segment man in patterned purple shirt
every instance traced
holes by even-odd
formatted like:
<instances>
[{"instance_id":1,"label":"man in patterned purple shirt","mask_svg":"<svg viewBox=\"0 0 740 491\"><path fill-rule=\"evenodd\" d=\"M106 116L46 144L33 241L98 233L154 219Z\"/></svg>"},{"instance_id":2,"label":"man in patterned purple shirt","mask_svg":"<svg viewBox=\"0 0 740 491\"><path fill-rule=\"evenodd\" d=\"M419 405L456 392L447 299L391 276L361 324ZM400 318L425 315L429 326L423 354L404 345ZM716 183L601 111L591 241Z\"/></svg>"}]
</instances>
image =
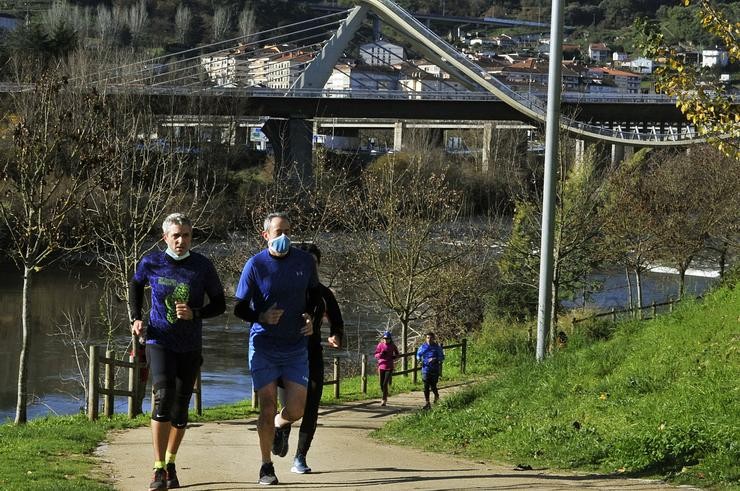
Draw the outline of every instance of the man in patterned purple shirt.
<instances>
[{"instance_id":1,"label":"man in patterned purple shirt","mask_svg":"<svg viewBox=\"0 0 740 491\"><path fill-rule=\"evenodd\" d=\"M189 404L197 374L202 362L202 319L218 316L225 311L225 298L221 282L213 265L205 256L190 250L192 235L192 223L184 214L174 213L165 218L162 227L167 250L153 252L142 258L130 283L130 310L132 314L132 333L138 336L146 332L146 356L152 378L154 400L151 422L154 453L154 477L149 486L149 490L170 489L180 487L175 465L175 458L187 425ZM145 327L142 314L145 285L151 287L151 305L148 327ZM204 306L204 296L209 298L209 303Z\"/></svg>"}]
</instances>

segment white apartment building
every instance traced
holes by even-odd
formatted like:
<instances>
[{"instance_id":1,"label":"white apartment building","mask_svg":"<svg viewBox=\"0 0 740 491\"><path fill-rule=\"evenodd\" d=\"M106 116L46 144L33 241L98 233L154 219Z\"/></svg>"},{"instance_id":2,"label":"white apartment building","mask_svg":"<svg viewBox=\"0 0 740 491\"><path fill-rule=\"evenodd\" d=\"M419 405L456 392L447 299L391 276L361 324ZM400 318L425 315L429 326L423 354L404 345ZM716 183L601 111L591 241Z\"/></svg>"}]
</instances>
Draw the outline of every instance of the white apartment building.
<instances>
[{"instance_id":1,"label":"white apartment building","mask_svg":"<svg viewBox=\"0 0 740 491\"><path fill-rule=\"evenodd\" d=\"M712 67L717 66L724 67L728 65L729 61L729 54L726 50L718 48L710 49L702 50L702 58L701 67Z\"/></svg>"},{"instance_id":2,"label":"white apartment building","mask_svg":"<svg viewBox=\"0 0 740 491\"><path fill-rule=\"evenodd\" d=\"M295 82L305 67L313 58L312 54L299 51L284 51L282 47L273 46L262 49L259 53L251 53L251 57L239 52L230 52L201 58L201 65L215 84L221 87L254 86L266 87L278 89L289 89Z\"/></svg>"},{"instance_id":3,"label":"white apartment building","mask_svg":"<svg viewBox=\"0 0 740 491\"><path fill-rule=\"evenodd\" d=\"M650 74L654 71L656 64L652 59L647 58L643 57L640 57L628 62L623 63L623 68L627 68L634 72L642 74Z\"/></svg>"},{"instance_id":4,"label":"white apartment building","mask_svg":"<svg viewBox=\"0 0 740 491\"><path fill-rule=\"evenodd\" d=\"M333 71L324 87L325 90L334 91L383 91L398 90L399 76L399 72L395 69L378 66L355 66L347 64L336 65ZM342 94L336 94L338 97Z\"/></svg>"},{"instance_id":5,"label":"white apartment building","mask_svg":"<svg viewBox=\"0 0 740 491\"><path fill-rule=\"evenodd\" d=\"M201 58L201 65L208 75L211 80L219 87L235 87L243 83L248 79L249 69L249 61L245 59L239 59L236 55L230 54L206 56Z\"/></svg>"},{"instance_id":6,"label":"white apartment building","mask_svg":"<svg viewBox=\"0 0 740 491\"><path fill-rule=\"evenodd\" d=\"M365 63L372 66L385 65L393 65L401 63L405 60L405 53L403 47L394 44L386 41L379 41L371 43L367 43L360 46L360 56Z\"/></svg>"}]
</instances>

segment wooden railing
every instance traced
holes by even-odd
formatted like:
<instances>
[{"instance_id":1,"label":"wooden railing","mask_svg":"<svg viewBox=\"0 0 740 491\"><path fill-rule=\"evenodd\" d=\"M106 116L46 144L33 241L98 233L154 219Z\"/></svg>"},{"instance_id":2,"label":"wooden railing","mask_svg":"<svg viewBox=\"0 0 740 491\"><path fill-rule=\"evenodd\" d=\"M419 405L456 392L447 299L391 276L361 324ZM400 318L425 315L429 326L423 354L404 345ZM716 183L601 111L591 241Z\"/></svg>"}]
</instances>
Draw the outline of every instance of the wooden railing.
<instances>
[{"instance_id":1,"label":"wooden railing","mask_svg":"<svg viewBox=\"0 0 740 491\"><path fill-rule=\"evenodd\" d=\"M394 371L394 375L403 375L412 374L412 383L417 383L417 376L421 369L416 356L416 350L399 355L399 359L411 357L413 360L413 367L406 370L398 371ZM334 374L334 379L325 381L323 385L334 385L334 398L340 398L340 384L341 383L339 358L333 358ZM442 345L443 350L447 350L461 348L460 367L461 374L464 374L466 369L467 347L467 339L463 339L460 343L448 345ZM361 357L360 375L361 379L361 393L367 394L367 375L368 357L364 353Z\"/></svg>"},{"instance_id":2,"label":"wooden railing","mask_svg":"<svg viewBox=\"0 0 740 491\"><path fill-rule=\"evenodd\" d=\"M128 361L116 359L114 354L111 350L106 351L104 356L100 356L100 347L93 345L89 347L89 372L87 413L90 420L98 420L99 412L99 397L103 395L103 414L108 417L113 416L115 396L128 397L128 418L136 417L138 411L136 397L140 389L140 371L145 366L136 355L130 356ZM126 368L128 373L128 390L115 389L115 373L117 367ZM193 392L195 404L195 410L198 415L202 415L201 375L199 370L198 372ZM100 386L100 364L104 365L103 385Z\"/></svg>"},{"instance_id":3,"label":"wooden railing","mask_svg":"<svg viewBox=\"0 0 740 491\"><path fill-rule=\"evenodd\" d=\"M571 323L575 324L589 320L609 316L613 322L616 322L618 315L628 313L632 315L639 312L639 319L645 320L657 317L657 311L658 307L668 306L669 312L673 312L674 305L680 302L682 300L669 298L669 301L657 303L654 300L650 305L617 310L618 309L612 308L606 312L602 312L582 318L573 318ZM643 312L649 309L651 312L652 317L644 317ZM697 299L702 297L696 297Z\"/></svg>"},{"instance_id":4,"label":"wooden railing","mask_svg":"<svg viewBox=\"0 0 740 491\"><path fill-rule=\"evenodd\" d=\"M324 386L333 386L334 399L340 398L341 376L341 365L339 357L333 357L332 362L333 374L333 378L324 381ZM413 367L403 371L394 371L394 375L403 375L412 374L412 380L415 385L418 379L417 376L421 369L416 358L416 351L401 354L398 358L412 357L413 361ZM460 364L460 370L463 375L466 371L467 349L467 339L462 339L460 343L448 345L442 345L443 350L457 349L461 349ZM367 387L368 377L367 373L368 361L368 355L362 354L360 358L360 369L361 391L363 394L367 394ZM252 392L251 407L255 409L259 407L256 392L253 388Z\"/></svg>"}]
</instances>

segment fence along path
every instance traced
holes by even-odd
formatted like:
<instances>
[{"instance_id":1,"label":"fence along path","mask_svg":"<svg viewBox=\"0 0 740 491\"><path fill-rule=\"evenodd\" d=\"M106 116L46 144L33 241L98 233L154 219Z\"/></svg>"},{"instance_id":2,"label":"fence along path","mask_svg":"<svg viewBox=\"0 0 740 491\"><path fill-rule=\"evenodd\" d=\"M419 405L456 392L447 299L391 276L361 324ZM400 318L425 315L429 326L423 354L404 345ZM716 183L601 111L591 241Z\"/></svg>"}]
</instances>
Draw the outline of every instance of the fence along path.
<instances>
[{"instance_id":1,"label":"fence along path","mask_svg":"<svg viewBox=\"0 0 740 491\"><path fill-rule=\"evenodd\" d=\"M89 347L89 367L87 416L91 420L96 420L99 416L100 396L103 395L103 415L110 418L114 412L114 396L126 397L128 401L128 417L132 418L139 414L139 408L136 397L140 390L140 370L145 366L136 355L130 356L128 361L116 359L113 351L106 351L105 356L100 356L100 347L93 345ZM340 398L341 378L340 357L333 357L332 361L333 373L333 378L325 381L325 386L333 386L335 399ZM202 415L202 387L200 371L197 376L193 393L194 409L198 415ZM460 343L441 346L446 350L455 349L461 349L460 366L461 373L465 373L467 359L467 340L463 339ZM396 372L397 375L412 374L414 384L417 383L417 376L421 368L417 363L414 351L400 355L404 358L413 357L413 368ZM126 368L128 384L128 389L117 389L115 381L116 368ZM363 354L361 358L361 390L363 394L367 394L367 355ZM258 407L256 392L252 391L252 408ZM104 375L101 386L100 364L104 366Z\"/></svg>"}]
</instances>

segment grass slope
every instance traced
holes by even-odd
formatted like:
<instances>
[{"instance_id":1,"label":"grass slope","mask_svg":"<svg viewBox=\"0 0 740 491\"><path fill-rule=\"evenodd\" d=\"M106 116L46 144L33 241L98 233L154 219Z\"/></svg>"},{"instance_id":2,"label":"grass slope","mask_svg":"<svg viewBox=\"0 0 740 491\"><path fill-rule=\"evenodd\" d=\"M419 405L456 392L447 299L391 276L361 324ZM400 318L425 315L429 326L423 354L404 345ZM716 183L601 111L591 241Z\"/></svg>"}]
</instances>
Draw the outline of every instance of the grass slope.
<instances>
[{"instance_id":1,"label":"grass slope","mask_svg":"<svg viewBox=\"0 0 740 491\"><path fill-rule=\"evenodd\" d=\"M568 347L543 363L532 362L531 356L519 356L505 368L495 367L497 345L476 346L475 352L489 352L490 368L498 372L495 379L446 399L435 409L395 420L377 433L379 437L393 442L409 444L434 451L459 453L464 456L543 466L668 477L677 482L737 489L740 476L740 358L737 347L740 336L740 289L721 289L709 296L701 303L688 303L673 314L650 321L621 323L608 341L593 342L574 334Z\"/></svg>"}]
</instances>

